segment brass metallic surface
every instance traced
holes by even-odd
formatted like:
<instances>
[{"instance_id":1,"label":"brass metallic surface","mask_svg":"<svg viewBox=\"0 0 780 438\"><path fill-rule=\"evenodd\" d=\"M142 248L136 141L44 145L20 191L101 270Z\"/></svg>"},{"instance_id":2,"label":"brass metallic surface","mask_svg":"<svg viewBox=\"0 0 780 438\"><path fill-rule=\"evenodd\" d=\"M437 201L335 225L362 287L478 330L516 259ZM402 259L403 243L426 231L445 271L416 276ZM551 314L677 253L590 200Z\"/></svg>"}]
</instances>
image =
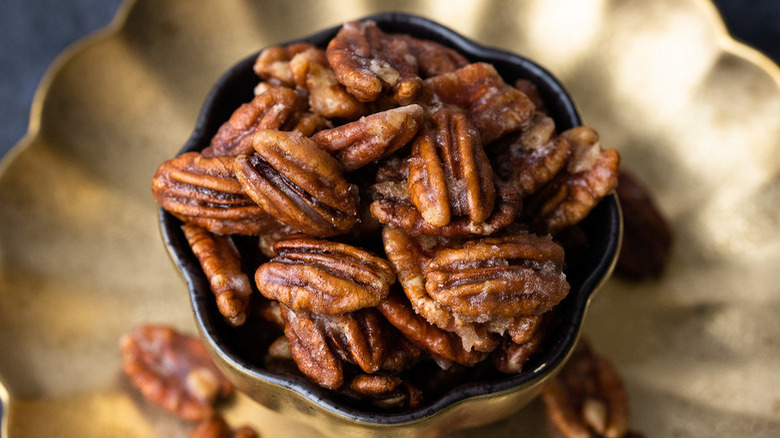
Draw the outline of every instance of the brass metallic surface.
<instances>
[{"instance_id":1,"label":"brass metallic surface","mask_svg":"<svg viewBox=\"0 0 780 438\"><path fill-rule=\"evenodd\" d=\"M626 380L632 411L632 427L652 437L682 436L769 437L780 434L780 269L780 69L765 58L730 39L712 5L703 0L519 0L470 2L436 1L205 1L139 0L127 3L109 29L69 49L57 61L41 84L33 109L29 133L3 161L0 170L0 379L4 404L3 437L186 437L191 426L144 402L121 374L118 338L140 322L162 322L195 333L186 287L167 255L157 229L157 209L149 189L156 166L179 150L189 135L207 91L226 68L258 48L379 11L398 10L429 17L481 43L518 52L544 65L564 83L579 105L585 122L600 131L603 145L620 149L624 165L652 188L676 235L670 266L659 280L639 285L612 278L597 292L584 328L596 349L613 359ZM319 436L318 431L293 423L241 396L224 411L230 424L251 423L266 437ZM536 401L507 419L478 429L457 431L450 436L547 436L542 406ZM465 420L494 413L490 399L479 410L457 412Z\"/></svg>"}]
</instances>

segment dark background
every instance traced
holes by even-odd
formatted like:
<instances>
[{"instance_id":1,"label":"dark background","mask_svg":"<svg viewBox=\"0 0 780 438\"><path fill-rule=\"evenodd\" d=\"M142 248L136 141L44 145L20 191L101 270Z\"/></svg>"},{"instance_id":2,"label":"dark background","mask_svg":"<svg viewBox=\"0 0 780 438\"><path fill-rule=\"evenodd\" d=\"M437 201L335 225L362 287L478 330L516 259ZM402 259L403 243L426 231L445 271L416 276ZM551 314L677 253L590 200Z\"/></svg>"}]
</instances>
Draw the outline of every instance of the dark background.
<instances>
[{"instance_id":1,"label":"dark background","mask_svg":"<svg viewBox=\"0 0 780 438\"><path fill-rule=\"evenodd\" d=\"M4 156L8 151L26 132L31 104L36 88L48 66L60 52L73 42L109 24L121 4L121 0L2 0L0 7L0 157ZM715 0L715 5L719 8L726 24L734 38L762 51L776 62L780 62L780 0Z\"/></svg>"}]
</instances>

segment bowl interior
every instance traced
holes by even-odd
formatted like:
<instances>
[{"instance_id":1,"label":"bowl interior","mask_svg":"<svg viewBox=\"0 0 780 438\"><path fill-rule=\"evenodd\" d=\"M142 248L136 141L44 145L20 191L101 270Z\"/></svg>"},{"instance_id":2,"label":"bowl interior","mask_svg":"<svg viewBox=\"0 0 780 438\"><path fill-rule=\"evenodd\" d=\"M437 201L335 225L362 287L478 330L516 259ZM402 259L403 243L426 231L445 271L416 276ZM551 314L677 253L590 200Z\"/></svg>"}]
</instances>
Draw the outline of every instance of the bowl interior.
<instances>
[{"instance_id":1,"label":"bowl interior","mask_svg":"<svg viewBox=\"0 0 780 438\"><path fill-rule=\"evenodd\" d=\"M271 368L264 366L264 355L268 345L281 333L276 329L250 319L244 327L235 328L225 323L218 311L208 282L184 237L179 220L160 208L161 231L170 254L184 276L190 292L195 319L205 339L222 359L256 381L288 388L333 413L361 422L395 424L419 420L455 403L475 397L526 387L532 382L545 378L564 361L577 339L587 305L592 293L611 271L619 246L621 222L617 198L612 194L603 200L579 226L587 241L567 263L566 275L571 287L569 295L556 307L557 321L543 346L529 361L521 373L509 376L493 371L491 366L477 366L467 371L450 390L426 395L426 401L419 408L390 411L323 389L292 370ZM509 84L520 78L529 79L536 84L558 129L563 130L580 125L580 118L572 100L559 82L542 67L520 56L477 44L440 25L420 17L396 13L386 13L363 18L374 20L385 32L404 33L438 42L458 51L474 62L482 61L491 63ZM220 78L205 101L194 131L180 153L200 150L207 146L211 138L237 107L251 99L258 80L252 69L256 53L238 63ZM341 26L337 26L293 42L307 42L324 48ZM432 371L421 367L412 378L424 382ZM239 245L256 245L256 241L237 239Z\"/></svg>"}]
</instances>

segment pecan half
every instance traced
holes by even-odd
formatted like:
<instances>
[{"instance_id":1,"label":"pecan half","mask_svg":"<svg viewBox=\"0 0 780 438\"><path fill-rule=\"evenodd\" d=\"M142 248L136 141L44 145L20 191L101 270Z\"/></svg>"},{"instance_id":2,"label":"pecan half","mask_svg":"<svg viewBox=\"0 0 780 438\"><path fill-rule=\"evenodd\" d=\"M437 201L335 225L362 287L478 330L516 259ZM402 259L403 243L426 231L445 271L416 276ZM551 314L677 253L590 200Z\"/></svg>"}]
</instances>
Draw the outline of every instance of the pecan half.
<instances>
[{"instance_id":1,"label":"pecan half","mask_svg":"<svg viewBox=\"0 0 780 438\"><path fill-rule=\"evenodd\" d=\"M284 87L271 87L266 91L254 97L252 101L241 105L219 129L208 146L202 152L204 156L209 157L226 155L231 156L250 153L253 149L252 142L252 137L255 132L265 129L276 129L280 128L297 113L306 109L306 100L291 89Z\"/></svg>"},{"instance_id":2,"label":"pecan half","mask_svg":"<svg viewBox=\"0 0 780 438\"><path fill-rule=\"evenodd\" d=\"M534 105L526 95L517 89L505 83L492 65L485 63L473 63L452 72L430 77L424 81L427 94L424 98L428 105L449 104L462 108L480 131L482 140L485 145L506 134L525 127L530 120L535 110Z\"/></svg>"},{"instance_id":3,"label":"pecan half","mask_svg":"<svg viewBox=\"0 0 780 438\"><path fill-rule=\"evenodd\" d=\"M123 371L147 399L179 417L189 420L199 421L209 417L213 412L215 402L231 395L233 391L232 385L219 371L211 360L205 347L199 339L180 333L170 327L158 325L140 325L120 339Z\"/></svg>"},{"instance_id":4,"label":"pecan half","mask_svg":"<svg viewBox=\"0 0 780 438\"><path fill-rule=\"evenodd\" d=\"M522 207L522 201L517 191L507 184L499 181L495 181L497 191L496 202L491 215L485 220L481 222L474 222L467 216L451 218L447 225L440 227L433 226L425 220L417 207L412 203L407 182L409 175L409 160L389 159L377 173L377 183L372 186L373 195L374 199L370 206L372 215L380 222L393 228L401 229L412 235L419 235L424 234L445 236L449 237L473 234L486 235L492 234L510 225L517 217Z\"/></svg>"},{"instance_id":5,"label":"pecan half","mask_svg":"<svg viewBox=\"0 0 780 438\"><path fill-rule=\"evenodd\" d=\"M219 311L233 326L240 326L245 322L247 315L247 308L252 290L248 276L242 271L241 258L238 250L230 237L214 235L207 230L194 224L185 224L183 228L184 233L193 252L198 259L205 275L208 279L212 290L216 298Z\"/></svg>"},{"instance_id":6,"label":"pecan half","mask_svg":"<svg viewBox=\"0 0 780 438\"><path fill-rule=\"evenodd\" d=\"M521 372L524 364L528 361L532 354L538 351L547 334L547 330L549 325L549 319L545 318L545 323L540 328L538 321L531 331L526 332L524 336L515 340L514 336L505 337L497 348L492 352L491 356L494 367L499 371L506 374L515 374Z\"/></svg>"},{"instance_id":7,"label":"pecan half","mask_svg":"<svg viewBox=\"0 0 780 438\"><path fill-rule=\"evenodd\" d=\"M377 374L358 374L352 378L349 384L349 390L359 398L367 398L371 400L376 404L386 408L406 406L409 407L417 407L422 403L423 395L421 391L400 377L395 375Z\"/></svg>"},{"instance_id":8,"label":"pecan half","mask_svg":"<svg viewBox=\"0 0 780 438\"><path fill-rule=\"evenodd\" d=\"M417 62L420 76L425 78L454 71L469 64L469 61L462 55L454 50L444 46L434 41L420 39L404 34L398 34L393 37L406 43L410 52Z\"/></svg>"},{"instance_id":9,"label":"pecan half","mask_svg":"<svg viewBox=\"0 0 780 438\"><path fill-rule=\"evenodd\" d=\"M465 243L459 247L438 249L425 270L426 290L432 298L468 322L486 322L494 318L503 319L513 318L519 315L538 315L550 310L566 296L569 286L563 273L564 249L548 237L520 233L508 234L497 237L487 237Z\"/></svg>"},{"instance_id":10,"label":"pecan half","mask_svg":"<svg viewBox=\"0 0 780 438\"><path fill-rule=\"evenodd\" d=\"M235 430L231 429L224 419L218 414L199 423L189 434L187 438L258 438L259 436L250 426L242 426Z\"/></svg>"},{"instance_id":11,"label":"pecan half","mask_svg":"<svg viewBox=\"0 0 780 438\"><path fill-rule=\"evenodd\" d=\"M415 104L405 106L371 114L356 121L333 128L320 131L312 137L312 140L325 150L334 155L344 167L346 171L354 170L391 154L409 142L417 133L423 117L423 108Z\"/></svg>"},{"instance_id":12,"label":"pecan half","mask_svg":"<svg viewBox=\"0 0 780 438\"><path fill-rule=\"evenodd\" d=\"M366 372L371 373L378 371L382 363L385 348L381 321L373 311L366 310L340 315L321 315L304 312L295 312L285 307L282 312L285 319L285 335L289 342L290 352L300 371L325 388L334 389L341 387L344 382L342 361L356 364Z\"/></svg>"},{"instance_id":13,"label":"pecan half","mask_svg":"<svg viewBox=\"0 0 780 438\"><path fill-rule=\"evenodd\" d=\"M423 317L417 314L407 300L399 294L391 294L376 307L388 321L414 344L434 355L444 359L464 365L474 365L487 357L488 353L479 351L475 349L467 350L463 347L461 337L455 333L445 331L431 324Z\"/></svg>"},{"instance_id":14,"label":"pecan half","mask_svg":"<svg viewBox=\"0 0 780 438\"><path fill-rule=\"evenodd\" d=\"M436 227L441 227L450 223L451 217L467 216L471 222L482 223L492 214L495 202L495 187L493 181L493 170L483 149L478 131L464 114L454 113L448 109L442 109L433 114L428 125L422 134L415 139L409 161L408 185L411 202L415 205L426 222Z\"/></svg>"},{"instance_id":15,"label":"pecan half","mask_svg":"<svg viewBox=\"0 0 780 438\"><path fill-rule=\"evenodd\" d=\"M290 60L296 55L305 51L316 47L308 43L298 43L285 46L275 46L269 47L261 51L258 55L253 66L254 72L260 77L267 80L273 79L288 86L293 86L297 84L293 77L289 65Z\"/></svg>"},{"instance_id":16,"label":"pecan half","mask_svg":"<svg viewBox=\"0 0 780 438\"><path fill-rule=\"evenodd\" d=\"M255 275L256 284L261 293L270 299L277 300L295 311L305 311L329 314L339 314L374 306L386 296L391 285L395 280L395 276L388 262L368 252L347 244L332 242L301 236L279 241L273 247L278 256L258 268Z\"/></svg>"},{"instance_id":17,"label":"pecan half","mask_svg":"<svg viewBox=\"0 0 780 438\"><path fill-rule=\"evenodd\" d=\"M376 100L385 88L392 91L395 101L401 104L411 103L421 87L422 80L417 73L418 68L417 63L406 42L382 31L373 21L353 22L345 23L327 47L327 57L339 81L346 86L347 90L361 101L368 102Z\"/></svg>"},{"instance_id":18,"label":"pecan half","mask_svg":"<svg viewBox=\"0 0 780 438\"><path fill-rule=\"evenodd\" d=\"M203 227L216 234L240 234L253 235L278 226L278 222L247 196L231 168L229 159L224 157L207 158L196 152L189 152L161 163L153 179L152 190L154 197L163 208L184 222L191 222Z\"/></svg>"},{"instance_id":19,"label":"pecan half","mask_svg":"<svg viewBox=\"0 0 780 438\"><path fill-rule=\"evenodd\" d=\"M429 236L417 238L408 235L399 230L386 227L383 231L383 238L386 254L396 273L399 281L414 311L422 317L425 321L460 338L462 348L466 350L490 351L497 346L498 339L483 326L466 322L457 317L449 309L432 299L425 288L424 267L430 262L434 248L444 244L441 239Z\"/></svg>"},{"instance_id":20,"label":"pecan half","mask_svg":"<svg viewBox=\"0 0 780 438\"><path fill-rule=\"evenodd\" d=\"M658 208L649 190L631 174L625 171L620 171L618 177L617 193L619 198L623 215L624 230L621 248L615 269L616 273L626 278L637 280L647 279L659 276L662 272L670 254L673 238L671 230L665 218Z\"/></svg>"},{"instance_id":21,"label":"pecan half","mask_svg":"<svg viewBox=\"0 0 780 438\"><path fill-rule=\"evenodd\" d=\"M323 237L342 234L350 229L357 221L357 207L358 203L357 188L345 180L341 166L337 161L308 138L299 133L273 130L264 130L255 134L253 142L256 153L251 155L240 155L234 159L233 166L237 178L244 190L257 204L280 221L308 234Z\"/></svg>"},{"instance_id":22,"label":"pecan half","mask_svg":"<svg viewBox=\"0 0 780 438\"><path fill-rule=\"evenodd\" d=\"M555 125L553 119L537 112L533 118L528 128L524 130L518 135L501 145L504 150L495 160L497 164L496 170L500 177L507 181L520 191L523 197L534 193L561 171L566 164L571 152L570 144L565 137L555 135Z\"/></svg>"},{"instance_id":23,"label":"pecan half","mask_svg":"<svg viewBox=\"0 0 780 438\"><path fill-rule=\"evenodd\" d=\"M591 128L582 126L568 130L561 134L571 145L572 153L567 163L565 170L556 175L553 180L528 199L526 212L533 229L540 233L556 234L565 228L581 221L598 203L602 198L610 193L617 185L620 156L615 149L601 149L598 133Z\"/></svg>"},{"instance_id":24,"label":"pecan half","mask_svg":"<svg viewBox=\"0 0 780 438\"><path fill-rule=\"evenodd\" d=\"M615 367L605 358L595 353L586 341L580 341L566 364L559 373L543 390L542 396L548 415L557 429L567 438L599 436L610 438L622 438L628 433L629 415L627 396L621 377Z\"/></svg>"}]
</instances>

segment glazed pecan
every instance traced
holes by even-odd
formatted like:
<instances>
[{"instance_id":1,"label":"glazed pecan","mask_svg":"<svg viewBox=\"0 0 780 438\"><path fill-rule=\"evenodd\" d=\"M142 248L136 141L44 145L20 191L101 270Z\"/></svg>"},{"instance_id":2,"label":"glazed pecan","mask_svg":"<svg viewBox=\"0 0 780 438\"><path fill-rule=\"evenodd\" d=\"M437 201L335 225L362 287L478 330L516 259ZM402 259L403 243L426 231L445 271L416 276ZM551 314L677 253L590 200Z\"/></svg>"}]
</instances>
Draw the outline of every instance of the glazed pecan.
<instances>
[{"instance_id":1,"label":"glazed pecan","mask_svg":"<svg viewBox=\"0 0 780 438\"><path fill-rule=\"evenodd\" d=\"M205 347L199 339L180 333L170 327L158 325L140 325L121 338L120 343L123 370L134 384L147 399L180 417L188 420L199 421L209 417L213 412L215 403L231 395L233 391L232 385L219 371L211 360Z\"/></svg>"},{"instance_id":2,"label":"glazed pecan","mask_svg":"<svg viewBox=\"0 0 780 438\"><path fill-rule=\"evenodd\" d=\"M547 114L547 110L545 102L540 94L537 86L532 82L526 79L517 79L514 84L514 87L524 93L531 101L535 107L535 113Z\"/></svg>"},{"instance_id":3,"label":"glazed pecan","mask_svg":"<svg viewBox=\"0 0 780 438\"><path fill-rule=\"evenodd\" d=\"M205 275L208 279L212 290L216 298L219 311L233 326L240 326L245 322L247 315L246 310L252 290L248 277L242 270L240 253L229 236L218 236L199 226L192 224L185 224L183 227L184 233L193 252L198 259Z\"/></svg>"},{"instance_id":4,"label":"glazed pecan","mask_svg":"<svg viewBox=\"0 0 780 438\"><path fill-rule=\"evenodd\" d=\"M422 402L423 398L422 392L418 389L398 376L394 375L378 374L358 374L352 378L349 384L349 390L359 398L370 398L374 403L387 408L404 406L411 407L419 406Z\"/></svg>"},{"instance_id":5,"label":"glazed pecan","mask_svg":"<svg viewBox=\"0 0 780 438\"><path fill-rule=\"evenodd\" d=\"M355 22L345 23L327 47L327 57L340 83L346 86L347 90L361 101L368 102L376 100L385 89L392 90L394 100L401 105L411 103L421 87L422 80L417 73L418 69L417 62L406 42L382 31L373 21Z\"/></svg>"},{"instance_id":6,"label":"glazed pecan","mask_svg":"<svg viewBox=\"0 0 780 438\"><path fill-rule=\"evenodd\" d=\"M506 374L515 374L521 372L525 363L526 363L532 354L538 351L546 336L549 320L546 320L547 323L540 327L538 321L532 330L527 331L523 337L519 337L516 341L514 336L504 338L499 346L491 354L493 365L499 371Z\"/></svg>"},{"instance_id":7,"label":"glazed pecan","mask_svg":"<svg viewBox=\"0 0 780 438\"><path fill-rule=\"evenodd\" d=\"M523 197L534 193L561 171L566 164L571 152L570 144L565 137L555 135L555 125L552 119L538 112L533 117L529 127L505 142L500 146L504 149L495 160L497 166L496 170L500 177L507 181L520 191Z\"/></svg>"},{"instance_id":8,"label":"glazed pecan","mask_svg":"<svg viewBox=\"0 0 780 438\"><path fill-rule=\"evenodd\" d=\"M199 423L189 434L187 438L258 438L259 436L250 426L243 426L233 431L221 416L216 415Z\"/></svg>"},{"instance_id":9,"label":"glazed pecan","mask_svg":"<svg viewBox=\"0 0 780 438\"><path fill-rule=\"evenodd\" d=\"M346 171L354 170L388 155L405 145L416 135L423 118L423 108L415 104L405 106L371 114L356 121L333 128L320 131L311 138L317 144L337 158Z\"/></svg>"},{"instance_id":10,"label":"glazed pecan","mask_svg":"<svg viewBox=\"0 0 780 438\"><path fill-rule=\"evenodd\" d=\"M469 64L468 60L462 55L457 52L434 41L418 39L409 35L402 34L398 34L393 37L406 43L410 52L417 62L420 76L425 78L451 72L456 70Z\"/></svg>"},{"instance_id":11,"label":"glazed pecan","mask_svg":"<svg viewBox=\"0 0 780 438\"><path fill-rule=\"evenodd\" d=\"M264 231L278 226L278 222L247 196L235 176L228 158L222 157L207 158L196 152L189 152L161 163L154 177L152 188L154 197L163 208L184 222L191 222L203 227L216 234L258 234Z\"/></svg>"},{"instance_id":12,"label":"glazed pecan","mask_svg":"<svg viewBox=\"0 0 780 438\"><path fill-rule=\"evenodd\" d=\"M526 95L517 89L505 83L492 65L485 63L473 63L452 72L431 77L425 80L425 86L427 93L423 98L427 105L448 104L462 108L477 127L485 145L506 134L526 127L535 110L534 105Z\"/></svg>"},{"instance_id":13,"label":"glazed pecan","mask_svg":"<svg viewBox=\"0 0 780 438\"><path fill-rule=\"evenodd\" d=\"M285 46L275 46L269 47L261 51L258 55L253 66L254 72L260 77L267 80L275 80L287 86L295 86L296 82L294 79L289 66L290 61L294 56L307 50L317 48L309 43L296 43Z\"/></svg>"},{"instance_id":14,"label":"glazed pecan","mask_svg":"<svg viewBox=\"0 0 780 438\"><path fill-rule=\"evenodd\" d=\"M306 110L306 102L304 98L291 89L284 87L271 87L266 91L256 96L248 103L241 105L219 129L208 146L202 152L204 156L209 157L226 155L231 156L250 153L253 149L252 142L252 135L259 130L280 128L293 117L294 113Z\"/></svg>"},{"instance_id":15,"label":"glazed pecan","mask_svg":"<svg viewBox=\"0 0 780 438\"><path fill-rule=\"evenodd\" d=\"M287 308L283 308L283 315L285 319L285 335L288 339L290 352L300 371L324 388L335 389L341 387L344 382L342 361L356 364L366 372L371 373L378 371L382 363L385 349L381 321L374 311L368 309L341 315L321 315L304 312L295 312Z\"/></svg>"},{"instance_id":16,"label":"glazed pecan","mask_svg":"<svg viewBox=\"0 0 780 438\"><path fill-rule=\"evenodd\" d=\"M548 414L554 425L566 438L583 437L593 437L622 438L628 433L629 413L627 395L621 378L615 367L605 358L595 353L586 341L581 340L568 361L559 373L543 390L542 396Z\"/></svg>"},{"instance_id":17,"label":"glazed pecan","mask_svg":"<svg viewBox=\"0 0 780 438\"><path fill-rule=\"evenodd\" d=\"M274 130L264 130L256 133L252 139L256 153L236 157L233 162L235 173L244 190L257 204L280 221L310 235L324 237L346 233L357 221L357 207L358 203L357 188L345 180L340 164L311 140L299 133Z\"/></svg>"},{"instance_id":18,"label":"glazed pecan","mask_svg":"<svg viewBox=\"0 0 780 438\"><path fill-rule=\"evenodd\" d=\"M491 215L485 220L481 222L474 222L468 216L451 218L447 225L440 227L433 226L425 220L419 210L412 202L407 181L409 177L409 160L393 159L388 159L377 173L377 183L372 186L373 195L374 199L370 206L372 215L380 222L393 228L401 229L412 235L419 235L424 234L445 236L449 237L473 234L486 235L492 234L510 225L518 216L522 206L522 201L517 190L502 182L496 180L496 202Z\"/></svg>"},{"instance_id":19,"label":"glazed pecan","mask_svg":"<svg viewBox=\"0 0 780 438\"><path fill-rule=\"evenodd\" d=\"M408 188L411 201L417 208L426 222L435 227L442 227L450 223L452 217L468 217L472 223L482 223L493 213L496 192L493 180L493 170L483 149L478 131L464 114L454 113L450 109L443 108L432 115L430 123L414 141L409 162Z\"/></svg>"},{"instance_id":20,"label":"glazed pecan","mask_svg":"<svg viewBox=\"0 0 780 438\"><path fill-rule=\"evenodd\" d=\"M646 279L659 276L663 270L669 257L673 238L671 230L666 220L658 208L648 189L631 174L625 171L620 171L618 177L617 193L619 198L623 214L623 223L624 227L622 244L616 267L616 273L624 277L639 280Z\"/></svg>"},{"instance_id":21,"label":"glazed pecan","mask_svg":"<svg viewBox=\"0 0 780 438\"><path fill-rule=\"evenodd\" d=\"M582 126L565 131L562 135L571 144L572 152L565 169L557 175L546 185L528 199L526 213L533 229L540 233L556 234L565 228L581 221L598 203L602 198L610 193L617 185L618 171L620 156L615 149L602 149L597 132L591 128Z\"/></svg>"},{"instance_id":22,"label":"glazed pecan","mask_svg":"<svg viewBox=\"0 0 780 438\"><path fill-rule=\"evenodd\" d=\"M374 306L386 296L396 277L388 262L368 252L346 244L326 241L304 236L294 237L275 243L274 250L278 256L258 268L255 275L256 284L261 293L270 299L276 300L296 311L305 311L329 314L339 314Z\"/></svg>"},{"instance_id":23,"label":"glazed pecan","mask_svg":"<svg viewBox=\"0 0 780 438\"><path fill-rule=\"evenodd\" d=\"M383 231L383 240L386 254L396 273L399 281L414 311L421 316L423 320L460 338L462 348L468 351L490 351L495 348L498 342L498 338L490 333L485 326L465 322L452 313L449 309L434 300L428 293L425 286L424 268L430 261L437 247L446 245L449 241L431 236L412 237L401 231L386 227Z\"/></svg>"},{"instance_id":24,"label":"glazed pecan","mask_svg":"<svg viewBox=\"0 0 780 438\"><path fill-rule=\"evenodd\" d=\"M474 365L487 357L488 353L479 351L475 349L468 350L464 349L461 337L455 333L445 331L431 324L423 317L417 314L407 300L400 294L389 294L380 304L376 307L388 321L414 344L433 355L463 365Z\"/></svg>"},{"instance_id":25,"label":"glazed pecan","mask_svg":"<svg viewBox=\"0 0 780 438\"><path fill-rule=\"evenodd\" d=\"M467 242L458 247L438 249L425 270L425 289L433 299L467 321L484 323L492 319L510 319L520 315L537 315L549 311L567 295L569 286L563 273L564 249L548 237L539 237L528 233L486 237Z\"/></svg>"}]
</instances>

